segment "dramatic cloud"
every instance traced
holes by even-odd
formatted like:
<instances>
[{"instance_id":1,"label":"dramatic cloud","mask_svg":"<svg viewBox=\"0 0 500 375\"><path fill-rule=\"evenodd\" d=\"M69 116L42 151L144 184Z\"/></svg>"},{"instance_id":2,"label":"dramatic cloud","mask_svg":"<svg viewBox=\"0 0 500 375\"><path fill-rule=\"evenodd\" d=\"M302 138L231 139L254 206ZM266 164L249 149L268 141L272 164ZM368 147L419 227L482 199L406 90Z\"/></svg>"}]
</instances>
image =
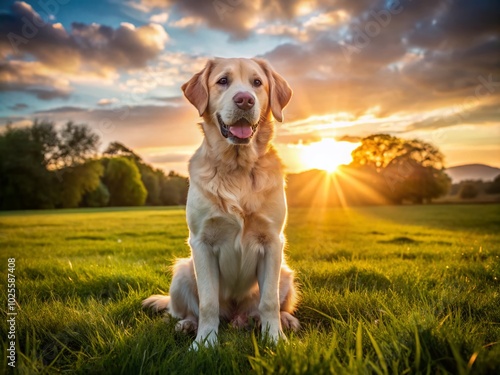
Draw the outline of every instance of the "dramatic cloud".
<instances>
[{"instance_id":1,"label":"dramatic cloud","mask_svg":"<svg viewBox=\"0 0 500 375\"><path fill-rule=\"evenodd\" d=\"M462 123L485 124L499 119L498 112L485 110L500 99L500 29L493 14L500 16L499 5L491 1L468 2L465 6L462 1L419 2L401 1L387 7L384 2L370 2L370 6L356 2L338 2L338 6L349 16L338 17L343 26L307 34L308 43L298 41L281 45L263 55L289 80L294 90L294 96L287 112L289 120L300 123L296 130L302 129L305 139L311 136L310 127L319 127L311 115L319 116L346 112L352 115L351 122L355 124L369 113L381 120L389 116L414 114L414 120L408 119L399 124L401 130L426 127L430 129ZM425 33L431 33L429 29L436 31L431 37L439 43L424 43ZM471 20L464 20L464 8L469 10ZM479 27L479 14L489 13ZM338 122L332 119L331 128L337 128ZM467 113L458 122L457 117L463 112ZM458 26L468 30L458 32ZM437 116L435 110L442 110ZM296 132L293 138L300 137Z\"/></svg>"},{"instance_id":2,"label":"dramatic cloud","mask_svg":"<svg viewBox=\"0 0 500 375\"><path fill-rule=\"evenodd\" d=\"M70 85L68 80L62 77L58 76L54 70L38 62L11 61L9 62L0 62L0 90L5 91L14 91L27 93L33 95L42 100L48 100L56 98L67 98L71 91Z\"/></svg>"},{"instance_id":3,"label":"dramatic cloud","mask_svg":"<svg viewBox=\"0 0 500 375\"><path fill-rule=\"evenodd\" d=\"M447 127L454 126L466 123L467 124L496 125L500 117L500 108L497 103L474 107L471 109L458 107L456 111L444 111L443 114L431 116L421 121L410 124L406 129L408 131L427 129L441 129Z\"/></svg>"},{"instance_id":4,"label":"dramatic cloud","mask_svg":"<svg viewBox=\"0 0 500 375\"><path fill-rule=\"evenodd\" d=\"M167 88L174 88L178 95L180 91L180 86L188 80L194 74L203 68L208 58L179 52L165 52L157 58L156 62L153 66L149 66L139 71L135 72L133 76L125 81L120 87L124 91L138 93L146 93L158 87Z\"/></svg>"},{"instance_id":5,"label":"dramatic cloud","mask_svg":"<svg viewBox=\"0 0 500 375\"><path fill-rule=\"evenodd\" d=\"M122 69L136 69L145 67L147 62L157 57L163 50L168 39L168 35L161 25L149 24L136 28L133 24L125 23L115 29L104 25L94 24L73 23L69 32L59 23L52 24L44 21L29 5L23 2L17 2L12 5L11 13L0 14L0 56L4 58L1 68L0 83L3 90L17 91L24 90L35 94L41 99L47 99L67 96L71 90L67 78L80 80L84 77L93 79L97 77L108 79L115 78L116 71ZM67 79L62 83L55 73L60 73Z\"/></svg>"},{"instance_id":6,"label":"dramatic cloud","mask_svg":"<svg viewBox=\"0 0 500 375\"><path fill-rule=\"evenodd\" d=\"M164 9L171 9L183 15L189 19L202 20L208 27L227 32L235 39L240 39L248 37L255 26L263 20L276 19L286 19L291 20L294 16L300 12L301 0L283 1L267 1L257 2L241 0L222 0L208 1L186 0L181 1L169 0L142 0L141 4L149 10L157 8Z\"/></svg>"},{"instance_id":7,"label":"dramatic cloud","mask_svg":"<svg viewBox=\"0 0 500 375\"><path fill-rule=\"evenodd\" d=\"M61 123L72 121L88 124L101 138L103 144L118 140L133 148L180 146L193 146L199 144L202 132L197 129L198 115L185 100L181 102L177 99L162 106L145 105L131 106L122 106L110 109L105 108L91 109L76 107L62 107L36 112L31 117Z\"/></svg>"}]
</instances>

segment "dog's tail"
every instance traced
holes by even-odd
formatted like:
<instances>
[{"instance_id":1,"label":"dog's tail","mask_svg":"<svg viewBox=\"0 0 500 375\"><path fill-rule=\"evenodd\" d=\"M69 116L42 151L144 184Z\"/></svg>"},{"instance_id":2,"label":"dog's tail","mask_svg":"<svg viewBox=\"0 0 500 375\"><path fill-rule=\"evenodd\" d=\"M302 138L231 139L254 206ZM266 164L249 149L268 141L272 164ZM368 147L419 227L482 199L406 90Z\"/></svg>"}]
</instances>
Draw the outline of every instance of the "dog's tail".
<instances>
[{"instance_id":1,"label":"dog's tail","mask_svg":"<svg viewBox=\"0 0 500 375\"><path fill-rule=\"evenodd\" d=\"M158 312L164 310L169 310L170 300L170 296L162 295L153 295L142 301L142 304L143 308L150 308L154 310L152 311Z\"/></svg>"}]
</instances>

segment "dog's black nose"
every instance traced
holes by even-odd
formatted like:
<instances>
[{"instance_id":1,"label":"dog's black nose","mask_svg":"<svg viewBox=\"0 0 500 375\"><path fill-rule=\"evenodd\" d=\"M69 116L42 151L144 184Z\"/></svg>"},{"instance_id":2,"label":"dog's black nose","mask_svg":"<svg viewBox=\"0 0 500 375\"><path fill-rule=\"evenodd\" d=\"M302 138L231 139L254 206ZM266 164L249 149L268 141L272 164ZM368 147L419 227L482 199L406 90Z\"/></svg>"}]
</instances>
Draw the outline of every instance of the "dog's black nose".
<instances>
[{"instance_id":1,"label":"dog's black nose","mask_svg":"<svg viewBox=\"0 0 500 375\"><path fill-rule=\"evenodd\" d=\"M255 98L248 92L238 92L233 98L234 103L241 109L244 110L248 110L252 108L254 106L255 102Z\"/></svg>"}]
</instances>

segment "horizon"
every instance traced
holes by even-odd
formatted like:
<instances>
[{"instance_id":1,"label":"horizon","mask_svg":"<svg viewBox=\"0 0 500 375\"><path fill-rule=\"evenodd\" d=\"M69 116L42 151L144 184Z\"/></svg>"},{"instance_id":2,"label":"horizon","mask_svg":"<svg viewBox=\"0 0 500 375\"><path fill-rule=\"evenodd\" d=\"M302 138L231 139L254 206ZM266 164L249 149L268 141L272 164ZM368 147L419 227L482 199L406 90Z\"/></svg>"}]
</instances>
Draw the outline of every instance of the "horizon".
<instances>
[{"instance_id":1,"label":"horizon","mask_svg":"<svg viewBox=\"0 0 500 375\"><path fill-rule=\"evenodd\" d=\"M51 7L39 1L19 2L7 1L0 5L0 132L9 123L20 127L29 125L35 119L54 121L59 127L68 121L87 124L101 137L102 149L112 141L118 141L135 150L147 162L166 171L187 174L187 161L201 142L197 112L182 96L180 86L204 66L207 59L213 56L266 58L289 83L295 92L285 112L285 122L276 126L275 145L291 174L316 168L330 170L349 159L349 151L363 137L377 133L385 133L406 139L417 138L435 145L444 155L447 168L471 164L482 164L498 168L500 164L500 68L495 62L499 59L500 31L497 25L500 7L492 2L474 2L445 0L427 4L407 1L380 1L366 4L345 2L273 1L265 4L221 0L214 2L139 0L123 2L109 0L84 2L53 2Z\"/></svg>"}]
</instances>

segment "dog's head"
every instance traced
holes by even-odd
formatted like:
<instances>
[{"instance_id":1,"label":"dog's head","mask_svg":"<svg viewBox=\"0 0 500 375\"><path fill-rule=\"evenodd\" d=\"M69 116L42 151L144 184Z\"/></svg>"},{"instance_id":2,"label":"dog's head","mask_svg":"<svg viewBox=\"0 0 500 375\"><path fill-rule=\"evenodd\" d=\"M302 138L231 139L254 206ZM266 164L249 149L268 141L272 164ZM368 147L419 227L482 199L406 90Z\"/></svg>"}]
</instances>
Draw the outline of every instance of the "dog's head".
<instances>
[{"instance_id":1,"label":"dog's head","mask_svg":"<svg viewBox=\"0 0 500 375\"><path fill-rule=\"evenodd\" d=\"M232 59L217 58L208 61L204 69L195 75L186 83L182 87L185 97L193 104L208 123L219 127L221 137L225 138L230 144L241 145L249 144L261 123L270 119L271 115L277 120L281 122L283 118L282 111L291 98L292 91L285 80L271 68L266 61L257 59L230 58Z\"/></svg>"}]
</instances>

